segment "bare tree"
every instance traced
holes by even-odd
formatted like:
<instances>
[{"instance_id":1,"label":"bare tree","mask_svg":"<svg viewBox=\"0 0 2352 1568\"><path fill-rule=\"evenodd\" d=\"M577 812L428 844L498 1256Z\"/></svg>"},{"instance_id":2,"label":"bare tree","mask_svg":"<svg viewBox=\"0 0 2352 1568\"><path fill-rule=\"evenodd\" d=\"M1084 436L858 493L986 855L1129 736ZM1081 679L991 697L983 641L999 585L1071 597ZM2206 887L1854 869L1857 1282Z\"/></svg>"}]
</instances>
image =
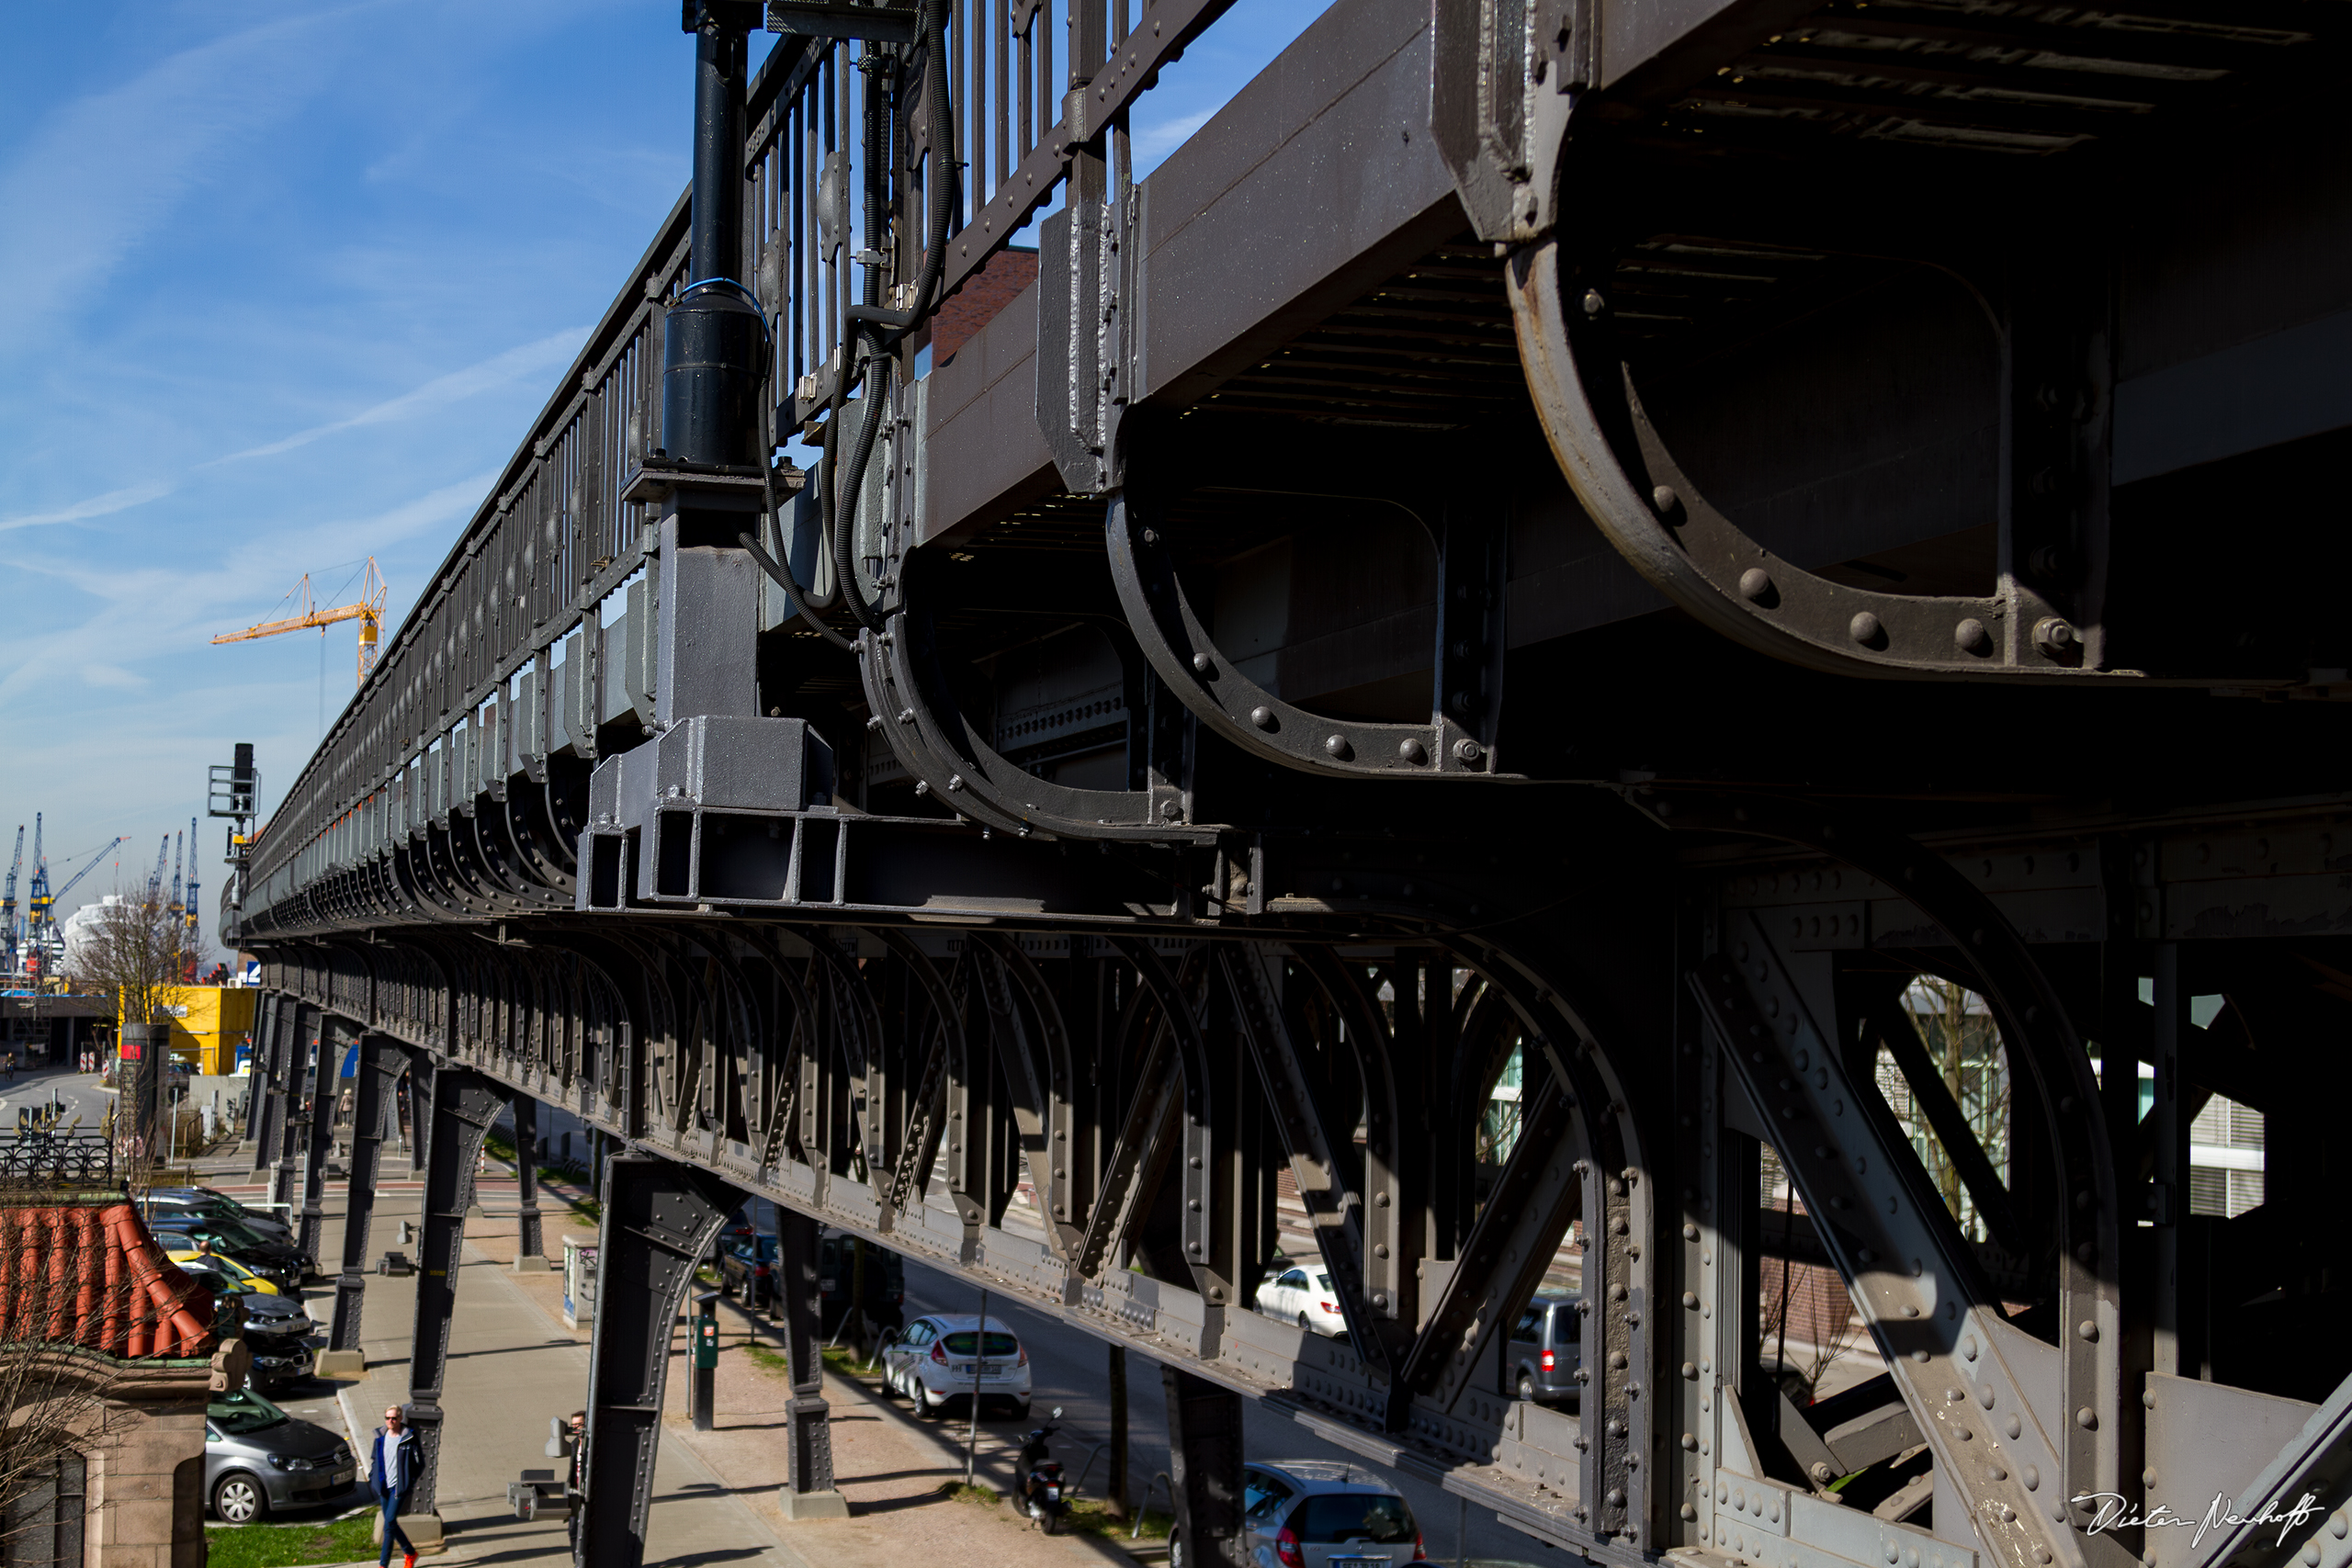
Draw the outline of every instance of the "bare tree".
<instances>
[{"instance_id":1,"label":"bare tree","mask_svg":"<svg viewBox=\"0 0 2352 1568\"><path fill-rule=\"evenodd\" d=\"M124 1023L164 1022L164 992L191 982L202 956L202 937L186 915L143 887L102 905L76 945L72 977L81 990L107 996Z\"/></svg>"},{"instance_id":2,"label":"bare tree","mask_svg":"<svg viewBox=\"0 0 2352 1568\"><path fill-rule=\"evenodd\" d=\"M1934 1068L1995 1170L2007 1178L2009 1110L2009 1078L2003 1043L1989 1009L1973 991L1932 974L1920 974L1906 993L1907 1010ZM1926 1118L1911 1107L1906 1095L1900 1117L1937 1190L1964 1231L1983 1240L1983 1226L1956 1163Z\"/></svg>"}]
</instances>

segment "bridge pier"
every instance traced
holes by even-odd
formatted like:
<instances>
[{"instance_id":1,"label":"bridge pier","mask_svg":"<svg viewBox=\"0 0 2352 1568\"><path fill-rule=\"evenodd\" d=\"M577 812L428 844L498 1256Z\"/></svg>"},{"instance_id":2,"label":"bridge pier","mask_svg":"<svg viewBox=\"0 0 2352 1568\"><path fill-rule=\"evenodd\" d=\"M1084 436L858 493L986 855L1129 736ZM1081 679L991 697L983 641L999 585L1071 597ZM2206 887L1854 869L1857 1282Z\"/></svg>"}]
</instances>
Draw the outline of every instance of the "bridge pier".
<instances>
[{"instance_id":1,"label":"bridge pier","mask_svg":"<svg viewBox=\"0 0 2352 1568\"><path fill-rule=\"evenodd\" d=\"M295 1242L314 1272L320 1271L326 1161L332 1146L339 1092L341 1059L344 1048L355 1035L342 1021L322 1017L318 1033L315 1063L311 1086L299 1227Z\"/></svg>"},{"instance_id":2,"label":"bridge pier","mask_svg":"<svg viewBox=\"0 0 2352 1568\"><path fill-rule=\"evenodd\" d=\"M818 1222L812 1217L779 1207L775 1294L785 1327L788 1375L793 1391L786 1405L790 1478L777 1497L786 1518L795 1520L847 1517L847 1502L837 1488L830 1440L829 1403L823 1396L820 1314L820 1241Z\"/></svg>"},{"instance_id":3,"label":"bridge pier","mask_svg":"<svg viewBox=\"0 0 2352 1568\"><path fill-rule=\"evenodd\" d=\"M586 1433L585 1495L578 1540L580 1568L641 1568L673 1327L699 1261L741 1199L723 1179L656 1156L630 1153L615 1155L607 1161L599 1232L599 1293L593 1337Z\"/></svg>"},{"instance_id":4,"label":"bridge pier","mask_svg":"<svg viewBox=\"0 0 2352 1568\"><path fill-rule=\"evenodd\" d=\"M420 1175L426 1172L432 1130L435 1066L428 1053L417 1051L411 1053L406 1089L410 1112L409 1151L412 1173Z\"/></svg>"},{"instance_id":5,"label":"bridge pier","mask_svg":"<svg viewBox=\"0 0 2352 1568\"><path fill-rule=\"evenodd\" d=\"M269 1168L284 1115L283 1090L283 1061L287 1031L284 1014L294 1006L292 998L279 992L265 992L256 1009L256 1038L245 1117L245 1134L253 1143L252 1172L258 1174Z\"/></svg>"},{"instance_id":6,"label":"bridge pier","mask_svg":"<svg viewBox=\"0 0 2352 1568\"><path fill-rule=\"evenodd\" d=\"M1210 1568L1245 1568L1242 1536L1244 1436L1241 1395L1172 1365L1162 1364L1170 1441L1172 1507L1171 1540L1182 1540L1184 1562Z\"/></svg>"},{"instance_id":7,"label":"bridge pier","mask_svg":"<svg viewBox=\"0 0 2352 1568\"><path fill-rule=\"evenodd\" d=\"M322 1017L316 1007L305 1002L296 1002L286 1032L275 1160L268 1189L268 1201L274 1206L288 1203L296 1180L296 1171L306 1127L309 1079L305 1075Z\"/></svg>"},{"instance_id":8,"label":"bridge pier","mask_svg":"<svg viewBox=\"0 0 2352 1568\"><path fill-rule=\"evenodd\" d=\"M342 1257L328 1348L319 1355L315 1371L320 1377L355 1376L366 1371L366 1359L361 1342L367 1259L381 1143L399 1058L394 1042L369 1032L360 1036L354 1116L354 1129Z\"/></svg>"},{"instance_id":9,"label":"bridge pier","mask_svg":"<svg viewBox=\"0 0 2352 1568\"><path fill-rule=\"evenodd\" d=\"M537 1202L537 1099L526 1093L515 1093L510 1101L514 1128L518 1186L517 1247L513 1267L515 1272L543 1271L549 1266L544 1249L542 1216Z\"/></svg>"},{"instance_id":10,"label":"bridge pier","mask_svg":"<svg viewBox=\"0 0 2352 1568\"><path fill-rule=\"evenodd\" d=\"M405 1412L422 1450L417 1483L402 1511L404 1531L422 1548L440 1539L441 1526L436 1510L443 1414L439 1402L445 1382L452 1314L467 1213L473 1201L475 1167L501 1096L497 1086L482 1076L461 1068L441 1067L432 1073L431 1149L416 1273L416 1298L411 1357L411 1397Z\"/></svg>"}]
</instances>

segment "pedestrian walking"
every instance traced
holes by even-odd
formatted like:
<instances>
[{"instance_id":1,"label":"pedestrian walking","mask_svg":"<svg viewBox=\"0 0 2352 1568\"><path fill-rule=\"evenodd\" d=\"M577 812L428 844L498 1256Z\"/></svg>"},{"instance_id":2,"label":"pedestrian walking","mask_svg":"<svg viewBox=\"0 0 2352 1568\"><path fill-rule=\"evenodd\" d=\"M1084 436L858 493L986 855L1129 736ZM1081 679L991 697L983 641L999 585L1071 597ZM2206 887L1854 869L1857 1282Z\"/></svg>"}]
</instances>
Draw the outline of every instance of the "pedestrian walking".
<instances>
[{"instance_id":1,"label":"pedestrian walking","mask_svg":"<svg viewBox=\"0 0 2352 1568\"><path fill-rule=\"evenodd\" d=\"M379 1568L388 1568L396 1539L403 1556L403 1568L415 1568L416 1550L397 1523L401 1508L413 1483L421 1460L421 1449L414 1433L406 1428L400 1406L386 1409L383 1427L375 1434L370 1472L371 1491L381 1505L383 1527Z\"/></svg>"},{"instance_id":2,"label":"pedestrian walking","mask_svg":"<svg viewBox=\"0 0 2352 1568\"><path fill-rule=\"evenodd\" d=\"M585 1410L573 1412L569 1422L571 1446L571 1464L567 1494L569 1512L567 1523L573 1558L577 1560L584 1499L585 1462Z\"/></svg>"}]
</instances>

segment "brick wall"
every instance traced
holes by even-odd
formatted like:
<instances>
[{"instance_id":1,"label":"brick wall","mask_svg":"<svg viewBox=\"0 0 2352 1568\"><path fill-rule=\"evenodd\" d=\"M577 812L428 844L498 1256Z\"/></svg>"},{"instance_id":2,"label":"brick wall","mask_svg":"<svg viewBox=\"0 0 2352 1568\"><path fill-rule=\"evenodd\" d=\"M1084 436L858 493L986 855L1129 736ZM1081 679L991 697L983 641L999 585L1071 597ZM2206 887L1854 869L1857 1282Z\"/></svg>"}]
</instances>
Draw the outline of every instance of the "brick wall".
<instances>
[{"instance_id":1,"label":"brick wall","mask_svg":"<svg viewBox=\"0 0 2352 1568\"><path fill-rule=\"evenodd\" d=\"M1039 257L1034 250L1010 249L999 253L939 308L931 327L932 364L936 369L1037 277Z\"/></svg>"}]
</instances>

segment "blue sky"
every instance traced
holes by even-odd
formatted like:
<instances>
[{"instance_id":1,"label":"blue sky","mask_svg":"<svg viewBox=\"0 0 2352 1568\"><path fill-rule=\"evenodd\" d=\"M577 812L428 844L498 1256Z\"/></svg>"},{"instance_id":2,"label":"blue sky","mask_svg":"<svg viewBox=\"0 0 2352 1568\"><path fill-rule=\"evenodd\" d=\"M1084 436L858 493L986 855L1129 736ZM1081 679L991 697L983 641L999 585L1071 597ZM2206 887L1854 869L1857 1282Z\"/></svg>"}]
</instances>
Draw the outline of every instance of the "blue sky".
<instances>
[{"instance_id":1,"label":"blue sky","mask_svg":"<svg viewBox=\"0 0 2352 1568\"><path fill-rule=\"evenodd\" d=\"M202 813L206 768L254 741L271 805L353 690L353 627L213 648L209 637L267 618L303 573L330 595L373 554L388 580L397 624L687 180L692 50L673 0L387 0L350 5L113 4L11 6L0 64L0 851L40 810L56 877L117 833L130 838L59 909L144 879L158 840ZM1323 8L1319 0L1241 0L1137 107L1137 166L1147 173ZM198 826L209 929L221 876L220 824Z\"/></svg>"}]
</instances>

